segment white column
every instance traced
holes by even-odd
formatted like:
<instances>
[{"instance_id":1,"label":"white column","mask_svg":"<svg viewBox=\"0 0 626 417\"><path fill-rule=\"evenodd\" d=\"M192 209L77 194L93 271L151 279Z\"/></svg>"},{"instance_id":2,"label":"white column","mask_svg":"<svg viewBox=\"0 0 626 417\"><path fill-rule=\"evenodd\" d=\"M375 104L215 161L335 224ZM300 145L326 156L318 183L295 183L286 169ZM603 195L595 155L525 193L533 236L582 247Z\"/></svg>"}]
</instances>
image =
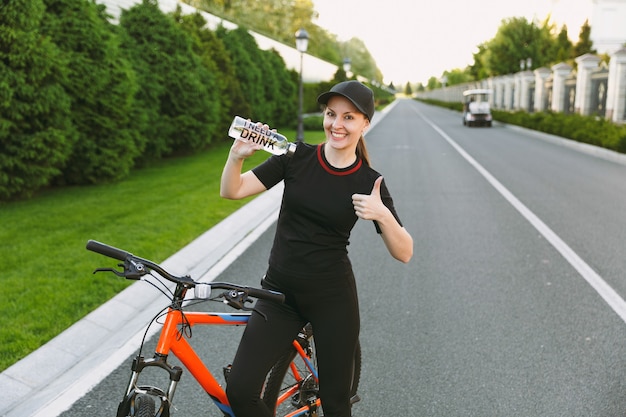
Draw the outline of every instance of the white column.
<instances>
[{"instance_id":1,"label":"white column","mask_svg":"<svg viewBox=\"0 0 626 417\"><path fill-rule=\"evenodd\" d=\"M512 110L513 104L513 100L514 88L515 84L514 81L514 77L510 75L506 75L502 77L504 86L504 95L502 105L504 109L508 110Z\"/></svg>"},{"instance_id":2,"label":"white column","mask_svg":"<svg viewBox=\"0 0 626 417\"><path fill-rule=\"evenodd\" d=\"M517 108L527 112L531 111L530 106L530 87L534 79L533 71L526 71L519 74L520 78L519 90L519 100Z\"/></svg>"},{"instance_id":3,"label":"white column","mask_svg":"<svg viewBox=\"0 0 626 417\"><path fill-rule=\"evenodd\" d=\"M488 97L489 103L491 108L495 108L495 91L495 84L494 79L495 78L491 77L484 82L484 87L488 89L492 90L493 93Z\"/></svg>"},{"instance_id":4,"label":"white column","mask_svg":"<svg viewBox=\"0 0 626 417\"><path fill-rule=\"evenodd\" d=\"M535 82L534 110L538 112L546 110L545 108L545 104L547 93L545 86L545 83L551 74L551 71L547 68L541 67L534 70Z\"/></svg>"},{"instance_id":5,"label":"white column","mask_svg":"<svg viewBox=\"0 0 626 417\"><path fill-rule=\"evenodd\" d=\"M513 97L513 110L519 110L521 107L521 86L522 82L523 72L518 72L513 75L514 94Z\"/></svg>"},{"instance_id":6,"label":"white column","mask_svg":"<svg viewBox=\"0 0 626 417\"><path fill-rule=\"evenodd\" d=\"M551 68L553 72L553 86L552 99L551 110L558 112L562 112L564 109L565 87L565 81L570 74L572 70L571 66L565 63L560 63L555 65Z\"/></svg>"},{"instance_id":7,"label":"white column","mask_svg":"<svg viewBox=\"0 0 626 417\"><path fill-rule=\"evenodd\" d=\"M590 108L592 89L592 85L591 78L594 70L598 68L598 65L601 60L598 56L591 54L584 54L576 59L578 69L577 73L576 88L575 103L574 101L575 112L579 114L586 115L590 114Z\"/></svg>"},{"instance_id":8,"label":"white column","mask_svg":"<svg viewBox=\"0 0 626 417\"><path fill-rule=\"evenodd\" d=\"M504 108L503 102L504 103L503 96L504 98L504 85L503 78L500 76L493 78L494 93L493 104L493 108L500 109Z\"/></svg>"},{"instance_id":9,"label":"white column","mask_svg":"<svg viewBox=\"0 0 626 417\"><path fill-rule=\"evenodd\" d=\"M606 118L613 121L622 123L626 122L626 48L622 48L614 53L611 57L609 65L609 74L607 87Z\"/></svg>"}]
</instances>

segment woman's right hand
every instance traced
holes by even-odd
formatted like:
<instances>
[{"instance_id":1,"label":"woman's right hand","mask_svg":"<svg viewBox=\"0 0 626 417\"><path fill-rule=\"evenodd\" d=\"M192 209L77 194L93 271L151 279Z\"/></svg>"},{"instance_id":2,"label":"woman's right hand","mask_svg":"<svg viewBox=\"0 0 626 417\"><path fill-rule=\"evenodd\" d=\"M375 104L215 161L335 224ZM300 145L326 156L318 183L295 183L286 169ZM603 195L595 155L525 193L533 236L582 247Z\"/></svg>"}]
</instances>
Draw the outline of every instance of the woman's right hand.
<instances>
[{"instance_id":1,"label":"woman's right hand","mask_svg":"<svg viewBox=\"0 0 626 417\"><path fill-rule=\"evenodd\" d=\"M259 144L255 143L246 139L239 138L234 140L230 152L233 157L240 159L245 159L251 156L257 151L263 147Z\"/></svg>"},{"instance_id":2,"label":"woman's right hand","mask_svg":"<svg viewBox=\"0 0 626 417\"><path fill-rule=\"evenodd\" d=\"M234 140L230 150L231 156L241 159L245 159L249 157L255 153L259 150L263 148L263 146L259 144L245 138L239 138ZM266 130L269 130L269 126L258 122L257 125Z\"/></svg>"},{"instance_id":3,"label":"woman's right hand","mask_svg":"<svg viewBox=\"0 0 626 417\"><path fill-rule=\"evenodd\" d=\"M245 159L251 156L263 146L252 141L241 139L235 139L231 147L228 158L224 167L220 183L220 195L225 198L232 199L239 199L258 194L266 190L265 186L256 176L252 170L250 170L242 174L242 169ZM261 123L256 123L260 127L269 130L268 126Z\"/></svg>"}]
</instances>

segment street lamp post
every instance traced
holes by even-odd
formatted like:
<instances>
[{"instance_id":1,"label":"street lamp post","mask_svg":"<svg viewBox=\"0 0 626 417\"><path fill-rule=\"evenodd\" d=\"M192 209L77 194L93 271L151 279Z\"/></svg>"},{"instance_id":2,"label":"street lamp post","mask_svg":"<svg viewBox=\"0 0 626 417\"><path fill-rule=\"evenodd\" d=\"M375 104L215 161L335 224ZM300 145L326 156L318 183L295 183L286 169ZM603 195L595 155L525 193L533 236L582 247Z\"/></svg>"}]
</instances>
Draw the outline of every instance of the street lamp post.
<instances>
[{"instance_id":1,"label":"street lamp post","mask_svg":"<svg viewBox=\"0 0 626 417\"><path fill-rule=\"evenodd\" d=\"M350 58L345 57L343 61L343 69L346 75L346 78L350 78L348 74L350 72L351 68L351 62Z\"/></svg>"},{"instance_id":2,"label":"street lamp post","mask_svg":"<svg viewBox=\"0 0 626 417\"><path fill-rule=\"evenodd\" d=\"M303 119L303 56L307 49L309 37L307 31L302 28L297 31L295 35L296 43L296 48L300 53L299 99L298 119L297 134L296 138L297 142L302 142L304 138Z\"/></svg>"}]
</instances>

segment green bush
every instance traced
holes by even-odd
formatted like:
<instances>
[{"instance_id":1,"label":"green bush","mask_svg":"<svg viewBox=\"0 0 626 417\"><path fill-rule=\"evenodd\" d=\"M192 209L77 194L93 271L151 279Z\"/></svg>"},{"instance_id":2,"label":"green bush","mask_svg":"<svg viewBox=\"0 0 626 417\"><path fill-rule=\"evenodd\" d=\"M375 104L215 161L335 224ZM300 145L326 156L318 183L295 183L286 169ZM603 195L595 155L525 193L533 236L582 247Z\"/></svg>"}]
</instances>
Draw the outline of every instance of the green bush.
<instances>
[{"instance_id":1,"label":"green bush","mask_svg":"<svg viewBox=\"0 0 626 417\"><path fill-rule=\"evenodd\" d=\"M311 131L320 131L324 130L323 125L323 116L313 115L315 116L308 116L303 119L303 124L304 130Z\"/></svg>"},{"instance_id":2,"label":"green bush","mask_svg":"<svg viewBox=\"0 0 626 417\"><path fill-rule=\"evenodd\" d=\"M0 30L0 200L30 195L36 190L49 184L53 178L59 175L67 160L77 136L72 124L70 109L70 98L62 86L68 74L67 65L62 53L53 42L39 31L40 23L44 17L44 4L42 0L6 2L2 7L2 24Z\"/></svg>"},{"instance_id":3,"label":"green bush","mask_svg":"<svg viewBox=\"0 0 626 417\"><path fill-rule=\"evenodd\" d=\"M159 8L156 0L143 0L142 3L122 12L120 19L120 26L124 33L122 45L128 59L132 62L140 84L134 114L146 145L143 151L143 157L157 158L179 152L202 149L210 143L219 120L217 88L215 76L203 65L202 61L193 51L194 39L168 16L164 15Z\"/></svg>"},{"instance_id":4,"label":"green bush","mask_svg":"<svg viewBox=\"0 0 626 417\"><path fill-rule=\"evenodd\" d=\"M132 108L133 97L137 88L131 66L121 56L115 29L106 19L103 6L84 0L44 0L47 7L46 19L42 21L41 30L61 48L67 61L68 75L61 83L71 100L71 118L73 126L78 132L79 140L74 144L67 164L63 170L63 182L74 184L87 184L120 179L128 175L139 152L129 114Z\"/></svg>"},{"instance_id":5,"label":"green bush","mask_svg":"<svg viewBox=\"0 0 626 417\"><path fill-rule=\"evenodd\" d=\"M217 35L222 41L231 58L237 79L239 80L245 99L249 104L248 114L241 114L239 115L254 120L261 120L272 126L271 120L264 120L264 118L269 112L263 107L264 101L264 94L262 74L258 64L250 53L249 49L254 48L255 41L244 27L229 31L220 26L217 31Z\"/></svg>"},{"instance_id":6,"label":"green bush","mask_svg":"<svg viewBox=\"0 0 626 417\"><path fill-rule=\"evenodd\" d=\"M511 112L498 110L492 110L493 119L501 122L511 124L547 133L619 152L626 153L626 126L613 123L603 118L595 116L585 116L577 114L566 114L549 111L529 113L524 111ZM418 99L423 102L458 111L462 111L462 103L450 102L428 99Z\"/></svg>"},{"instance_id":7,"label":"green bush","mask_svg":"<svg viewBox=\"0 0 626 417\"><path fill-rule=\"evenodd\" d=\"M626 152L626 126L617 125L605 119L594 116L585 116L577 114L567 114L548 111L542 112L529 113L522 111L510 112L494 110L492 112L494 119L502 122L516 125L585 143L624 153Z\"/></svg>"},{"instance_id":8,"label":"green bush","mask_svg":"<svg viewBox=\"0 0 626 417\"><path fill-rule=\"evenodd\" d=\"M236 76L232 61L223 43L217 36L215 32L206 28L207 23L203 16L199 13L183 15L179 5L172 15L175 21L193 38L193 49L209 72L215 76L215 95L211 98L218 108L219 118L216 128L219 137L219 133L227 131L234 115L249 114L250 106L246 101Z\"/></svg>"}]
</instances>

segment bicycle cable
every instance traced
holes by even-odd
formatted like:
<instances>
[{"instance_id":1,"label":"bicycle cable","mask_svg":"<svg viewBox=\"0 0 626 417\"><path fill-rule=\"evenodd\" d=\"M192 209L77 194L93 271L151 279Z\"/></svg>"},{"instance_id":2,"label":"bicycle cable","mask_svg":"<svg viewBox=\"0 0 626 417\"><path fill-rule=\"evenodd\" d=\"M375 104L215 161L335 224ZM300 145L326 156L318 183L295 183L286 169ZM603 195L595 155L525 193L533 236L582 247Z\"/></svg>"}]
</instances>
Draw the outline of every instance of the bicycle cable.
<instances>
[{"instance_id":1,"label":"bicycle cable","mask_svg":"<svg viewBox=\"0 0 626 417\"><path fill-rule=\"evenodd\" d=\"M155 282L143 279L142 281L146 282L151 285L159 291L165 296L172 301L174 294L170 288L164 283L160 277L154 274L152 270L148 271L148 275L152 276L160 285L159 287Z\"/></svg>"}]
</instances>

